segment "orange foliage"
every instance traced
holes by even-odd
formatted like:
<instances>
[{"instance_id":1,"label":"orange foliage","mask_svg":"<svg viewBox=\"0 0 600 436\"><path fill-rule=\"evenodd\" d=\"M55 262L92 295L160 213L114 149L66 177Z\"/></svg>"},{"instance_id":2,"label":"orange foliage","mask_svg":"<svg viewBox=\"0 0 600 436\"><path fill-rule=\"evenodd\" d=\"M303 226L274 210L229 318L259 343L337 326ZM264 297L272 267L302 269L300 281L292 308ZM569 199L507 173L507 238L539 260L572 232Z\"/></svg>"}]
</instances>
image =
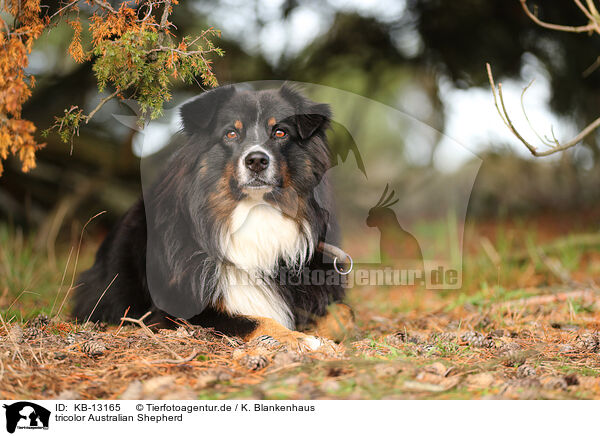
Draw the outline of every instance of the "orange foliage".
<instances>
[{"instance_id":1,"label":"orange foliage","mask_svg":"<svg viewBox=\"0 0 600 436\"><path fill-rule=\"evenodd\" d=\"M0 11L11 15L10 24L0 19L0 176L2 172L2 163L11 153L21 160L23 172L35 168L35 152L46 144L38 144L33 136L37 127L31 122L21 118L22 105L31 95L31 90L34 85L34 77L25 73L34 42L44 30L62 17L73 29L73 37L67 51L76 62L93 61L100 91L108 85L118 89L111 97L125 98L123 92L130 88L134 90L128 97L138 99L144 109L150 107L155 115L161 111L163 102L170 97L166 76L187 80L196 75L200 75L206 85L215 86L216 80L210 68L210 61L203 57L209 53L223 54L207 38L219 33L210 28L189 44L182 41L177 47L173 41L165 41L165 37L173 36L169 29L172 25L167 19L177 1L147 0L136 0L134 8L130 2L123 2L117 10L108 2L101 0L84 0L59 3L59 9L51 16L45 14L40 6L40 0L8 0L0 2ZM76 135L82 122L87 123L108 99L103 99L99 105L86 116L79 107L73 107L61 117L56 117L56 122L49 130L56 129L62 140L66 141ZM82 44L82 23L80 17L79 3L84 1L95 10L89 18L89 29L92 39L91 47L85 50ZM126 64L132 71L124 71L115 66ZM153 15L153 9L158 15L161 8L159 24ZM121 83L124 73L130 74L126 81ZM153 69L152 62L165 67ZM202 68L198 68L197 59L202 60ZM130 41L142 42L137 46Z\"/></svg>"},{"instance_id":2,"label":"orange foliage","mask_svg":"<svg viewBox=\"0 0 600 436\"><path fill-rule=\"evenodd\" d=\"M80 19L69 21L69 23L74 31L74 35L69 47L69 53L76 62L81 63L86 59L81 42L82 25L81 24Z\"/></svg>"},{"instance_id":3,"label":"orange foliage","mask_svg":"<svg viewBox=\"0 0 600 436\"><path fill-rule=\"evenodd\" d=\"M92 34L94 46L97 46L101 41L109 39L113 37L119 37L128 31L132 31L136 32L141 30L145 30L149 27L153 30L157 29L151 25L156 25L154 18L150 16L143 20L138 24L136 15L136 11L123 2L116 14L102 15L95 15L91 17L91 23L89 27Z\"/></svg>"},{"instance_id":4,"label":"orange foliage","mask_svg":"<svg viewBox=\"0 0 600 436\"><path fill-rule=\"evenodd\" d=\"M28 64L28 56L31 52L34 41L40 36L46 24L40 16L40 0L24 0L20 2L4 2L4 9L13 15L19 17L18 24L8 32L9 26L0 18L0 84L0 176L3 169L1 161L7 158L10 153L18 156L22 163L22 170L27 171L35 166L35 151L44 145L36 142L33 135L36 129L35 125L29 121L21 119L21 109L23 102L29 98L34 84L33 78L27 77L24 71Z\"/></svg>"}]
</instances>

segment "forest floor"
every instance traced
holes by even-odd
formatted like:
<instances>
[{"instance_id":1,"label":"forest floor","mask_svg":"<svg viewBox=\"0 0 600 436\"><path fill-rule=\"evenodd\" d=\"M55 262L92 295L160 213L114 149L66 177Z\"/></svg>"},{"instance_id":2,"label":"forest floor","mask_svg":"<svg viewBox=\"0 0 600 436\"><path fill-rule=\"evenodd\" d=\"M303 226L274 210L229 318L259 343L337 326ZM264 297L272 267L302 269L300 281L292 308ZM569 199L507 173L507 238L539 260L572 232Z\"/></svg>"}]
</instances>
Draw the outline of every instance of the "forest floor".
<instances>
[{"instance_id":1,"label":"forest floor","mask_svg":"<svg viewBox=\"0 0 600 436\"><path fill-rule=\"evenodd\" d=\"M34 240L0 227L0 398L5 399L328 399L477 399L484 398L539 399L600 398L600 238L597 225L600 212L581 213L581 217L548 215L511 220L468 223L465 230L463 286L459 291L429 291L412 287L362 287L349 290L348 301L356 313L357 328L340 345L302 354L279 346L248 343L183 323L178 330L149 331L144 325L132 324L113 326L74 323L67 318L74 259L78 258L77 272L90 265L96 243L84 244L78 257L77 247L57 250L56 260L50 267L47 252L35 248Z\"/></svg>"}]
</instances>

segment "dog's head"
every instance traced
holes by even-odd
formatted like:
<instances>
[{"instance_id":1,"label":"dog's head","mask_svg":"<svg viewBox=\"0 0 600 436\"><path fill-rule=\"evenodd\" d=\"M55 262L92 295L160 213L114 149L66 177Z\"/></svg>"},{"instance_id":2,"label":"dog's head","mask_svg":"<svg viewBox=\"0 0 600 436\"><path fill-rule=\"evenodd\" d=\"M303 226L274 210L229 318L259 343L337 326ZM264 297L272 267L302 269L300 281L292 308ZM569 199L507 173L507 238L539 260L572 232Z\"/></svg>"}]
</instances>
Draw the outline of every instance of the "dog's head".
<instances>
[{"instance_id":1,"label":"dog's head","mask_svg":"<svg viewBox=\"0 0 600 436\"><path fill-rule=\"evenodd\" d=\"M280 265L296 270L310 260L319 240L324 240L330 221L325 174L332 164L325 133L330 121L329 105L312 102L287 85L275 90L251 91L225 86L204 93L183 105L180 110L183 131L187 138L172 157L158 181L145 197L146 213L149 231L147 257L150 288L157 290L153 298L158 307L181 316L188 313L200 313L209 302L225 296L232 277L227 276L223 264L234 265L240 270L264 271L272 275Z\"/></svg>"},{"instance_id":2,"label":"dog's head","mask_svg":"<svg viewBox=\"0 0 600 436\"><path fill-rule=\"evenodd\" d=\"M284 86L277 90L257 91L238 91L234 86L226 86L209 91L182 106L181 111L184 132L190 136L192 147L197 147L198 154L203 155L197 164L198 174L211 178L222 175L227 179L227 188L237 200L249 196L263 196L266 201L277 201L277 196L290 189L298 195L303 195L316 187L325 172L329 168L330 158L325 139L325 131L329 125L330 113L329 105L312 102L288 86Z\"/></svg>"}]
</instances>

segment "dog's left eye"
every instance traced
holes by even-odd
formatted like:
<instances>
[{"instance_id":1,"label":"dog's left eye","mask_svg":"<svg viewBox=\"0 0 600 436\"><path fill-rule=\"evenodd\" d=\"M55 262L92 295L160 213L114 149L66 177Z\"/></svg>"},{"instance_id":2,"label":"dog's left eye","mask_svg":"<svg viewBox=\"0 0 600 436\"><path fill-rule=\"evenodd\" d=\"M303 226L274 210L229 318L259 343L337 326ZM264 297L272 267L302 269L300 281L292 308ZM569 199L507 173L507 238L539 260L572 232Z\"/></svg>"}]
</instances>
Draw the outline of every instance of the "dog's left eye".
<instances>
[{"instance_id":1,"label":"dog's left eye","mask_svg":"<svg viewBox=\"0 0 600 436\"><path fill-rule=\"evenodd\" d=\"M226 137L229 139L234 139L238 137L237 131L231 130L226 133Z\"/></svg>"},{"instance_id":2,"label":"dog's left eye","mask_svg":"<svg viewBox=\"0 0 600 436\"><path fill-rule=\"evenodd\" d=\"M286 136L287 134L284 130L280 129L276 129L274 132L274 136L278 138L282 138Z\"/></svg>"}]
</instances>

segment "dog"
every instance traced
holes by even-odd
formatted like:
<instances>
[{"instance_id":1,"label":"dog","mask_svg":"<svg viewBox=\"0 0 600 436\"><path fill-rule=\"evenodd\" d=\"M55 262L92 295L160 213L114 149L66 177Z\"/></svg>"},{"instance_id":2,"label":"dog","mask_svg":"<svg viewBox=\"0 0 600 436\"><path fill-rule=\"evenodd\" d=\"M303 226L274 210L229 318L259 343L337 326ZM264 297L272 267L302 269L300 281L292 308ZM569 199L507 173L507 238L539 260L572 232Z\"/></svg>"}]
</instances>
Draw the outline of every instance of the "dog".
<instances>
[{"instance_id":1,"label":"dog","mask_svg":"<svg viewBox=\"0 0 600 436\"><path fill-rule=\"evenodd\" d=\"M152 310L152 322L163 327L176 317L244 340L271 337L295 349L317 349L322 343L319 337L337 339L352 327L353 315L351 309L343 303L344 289L339 273L317 248L328 236L337 232L332 205L332 196L326 174L332 163L326 133L332 117L329 105L311 101L293 87L256 91L242 89L229 85L210 90L183 104L180 109L183 139L162 172L107 236L98 250L94 265L79 277L73 313L77 319L118 323L124 315L137 318ZM310 280L316 270L328 280Z\"/></svg>"}]
</instances>

